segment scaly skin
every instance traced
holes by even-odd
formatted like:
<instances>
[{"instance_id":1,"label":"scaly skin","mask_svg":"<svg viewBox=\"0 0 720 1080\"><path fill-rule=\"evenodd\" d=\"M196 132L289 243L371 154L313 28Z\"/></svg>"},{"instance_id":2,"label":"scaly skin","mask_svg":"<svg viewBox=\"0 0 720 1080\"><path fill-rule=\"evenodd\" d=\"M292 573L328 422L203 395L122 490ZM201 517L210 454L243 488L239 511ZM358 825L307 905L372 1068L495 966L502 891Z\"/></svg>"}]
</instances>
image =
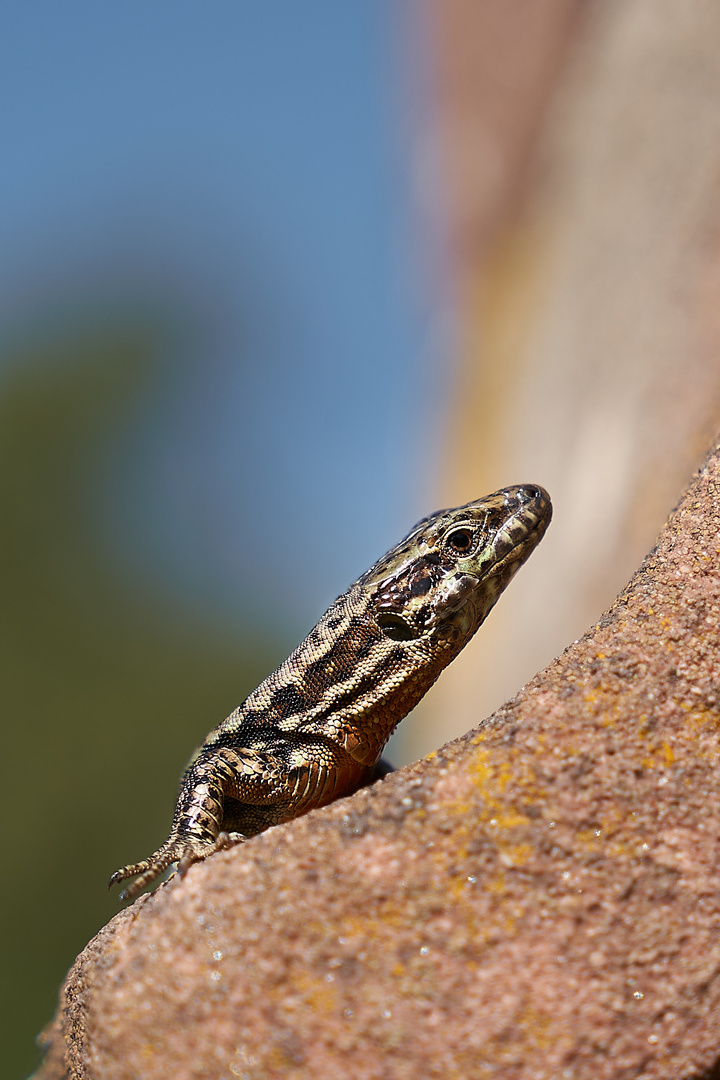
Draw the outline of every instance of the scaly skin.
<instances>
[{"instance_id":1,"label":"scaly skin","mask_svg":"<svg viewBox=\"0 0 720 1080\"><path fill-rule=\"evenodd\" d=\"M359 789L383 771L381 752L397 724L417 704L442 671L475 634L509 581L541 540L552 514L548 493L532 484L505 488L481 500L428 516L337 599L298 648L229 716L209 734L183 774L169 838L150 858L115 871L109 884L136 877L120 898L130 899L176 861L182 874L192 862Z\"/></svg>"}]
</instances>

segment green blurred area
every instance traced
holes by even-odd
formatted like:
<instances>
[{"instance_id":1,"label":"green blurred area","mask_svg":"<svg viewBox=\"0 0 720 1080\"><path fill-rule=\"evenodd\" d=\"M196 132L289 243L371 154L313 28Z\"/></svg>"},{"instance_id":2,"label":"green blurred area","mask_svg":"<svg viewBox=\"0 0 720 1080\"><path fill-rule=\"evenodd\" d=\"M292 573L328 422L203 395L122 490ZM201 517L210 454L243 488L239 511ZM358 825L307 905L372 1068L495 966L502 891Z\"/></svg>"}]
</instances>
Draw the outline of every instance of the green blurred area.
<instances>
[{"instance_id":1,"label":"green blurred area","mask_svg":"<svg viewBox=\"0 0 720 1080\"><path fill-rule=\"evenodd\" d=\"M92 503L102 489L104 469L134 410L165 363L171 333L164 318L96 315L37 344L5 349L0 380L0 564L2 569L1 636L3 779L1 789L4 881L2 891L3 965L3 1075L18 1077L32 1072L40 1057L33 1040L54 1013L59 985L75 956L118 909L118 899L105 888L109 874L121 864L147 856L167 835L179 775L194 746L285 655L283 645L260 639L255 626L233 636L194 615L148 584L130 581L100 544Z\"/></svg>"}]
</instances>

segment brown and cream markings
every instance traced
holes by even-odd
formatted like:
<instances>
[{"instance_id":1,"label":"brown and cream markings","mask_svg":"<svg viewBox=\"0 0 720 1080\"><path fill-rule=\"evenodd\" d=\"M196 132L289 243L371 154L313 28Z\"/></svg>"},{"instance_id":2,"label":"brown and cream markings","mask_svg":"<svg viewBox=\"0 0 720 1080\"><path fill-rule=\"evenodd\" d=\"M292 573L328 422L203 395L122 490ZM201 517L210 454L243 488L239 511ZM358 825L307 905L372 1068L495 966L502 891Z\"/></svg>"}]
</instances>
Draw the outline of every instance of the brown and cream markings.
<instances>
[{"instance_id":1,"label":"brown and cream markings","mask_svg":"<svg viewBox=\"0 0 720 1080\"><path fill-rule=\"evenodd\" d=\"M550 522L552 511L549 494L535 485L516 485L455 509L440 511L425 518L333 603L304 641L245 701L206 737L182 776L170 837L151 857L115 871L109 884L136 877L120 898L131 898L176 861L181 873L194 861L353 792L388 769L379 759L392 732L479 628L507 584L536 547Z\"/></svg>"}]
</instances>

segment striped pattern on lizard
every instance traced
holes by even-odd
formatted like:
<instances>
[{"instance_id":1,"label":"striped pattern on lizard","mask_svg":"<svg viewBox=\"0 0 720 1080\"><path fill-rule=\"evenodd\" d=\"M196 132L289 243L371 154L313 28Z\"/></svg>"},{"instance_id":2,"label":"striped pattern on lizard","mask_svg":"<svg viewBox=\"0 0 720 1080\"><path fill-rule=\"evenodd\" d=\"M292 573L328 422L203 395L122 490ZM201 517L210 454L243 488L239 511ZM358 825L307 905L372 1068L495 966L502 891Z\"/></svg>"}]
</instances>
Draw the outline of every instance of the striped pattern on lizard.
<instances>
[{"instance_id":1,"label":"striped pattern on lizard","mask_svg":"<svg viewBox=\"0 0 720 1080\"><path fill-rule=\"evenodd\" d=\"M298 648L208 735L189 763L181 780L170 837L150 858L121 868L112 875L110 885L135 877L120 899L130 899L176 861L182 874L192 862L355 791L389 769L381 760L382 751L392 732L479 628L507 584L539 543L551 519L551 501L542 487L518 484L476 501L428 516L337 599Z\"/></svg>"}]
</instances>

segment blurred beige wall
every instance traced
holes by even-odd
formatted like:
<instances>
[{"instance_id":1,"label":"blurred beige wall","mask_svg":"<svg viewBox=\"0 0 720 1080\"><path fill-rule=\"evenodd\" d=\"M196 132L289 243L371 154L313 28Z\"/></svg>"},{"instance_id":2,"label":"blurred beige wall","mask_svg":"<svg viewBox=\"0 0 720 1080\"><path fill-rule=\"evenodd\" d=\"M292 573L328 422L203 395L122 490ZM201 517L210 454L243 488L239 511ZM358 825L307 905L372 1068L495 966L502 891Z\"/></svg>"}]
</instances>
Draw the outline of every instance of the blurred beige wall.
<instances>
[{"instance_id":1,"label":"blurred beige wall","mask_svg":"<svg viewBox=\"0 0 720 1080\"><path fill-rule=\"evenodd\" d=\"M598 618L645 555L720 423L720 6L708 0L609 0L580 7L567 0L505 4L491 0L435 0L430 7L436 98L433 118L445 156L444 210L452 256L460 341L453 404L448 414L440 490L428 496L437 505L458 504L508 483L531 481L546 485L554 499L555 519L545 540L466 652L449 669L392 748L396 760L410 760L468 729L479 712L488 714Z\"/></svg>"}]
</instances>

